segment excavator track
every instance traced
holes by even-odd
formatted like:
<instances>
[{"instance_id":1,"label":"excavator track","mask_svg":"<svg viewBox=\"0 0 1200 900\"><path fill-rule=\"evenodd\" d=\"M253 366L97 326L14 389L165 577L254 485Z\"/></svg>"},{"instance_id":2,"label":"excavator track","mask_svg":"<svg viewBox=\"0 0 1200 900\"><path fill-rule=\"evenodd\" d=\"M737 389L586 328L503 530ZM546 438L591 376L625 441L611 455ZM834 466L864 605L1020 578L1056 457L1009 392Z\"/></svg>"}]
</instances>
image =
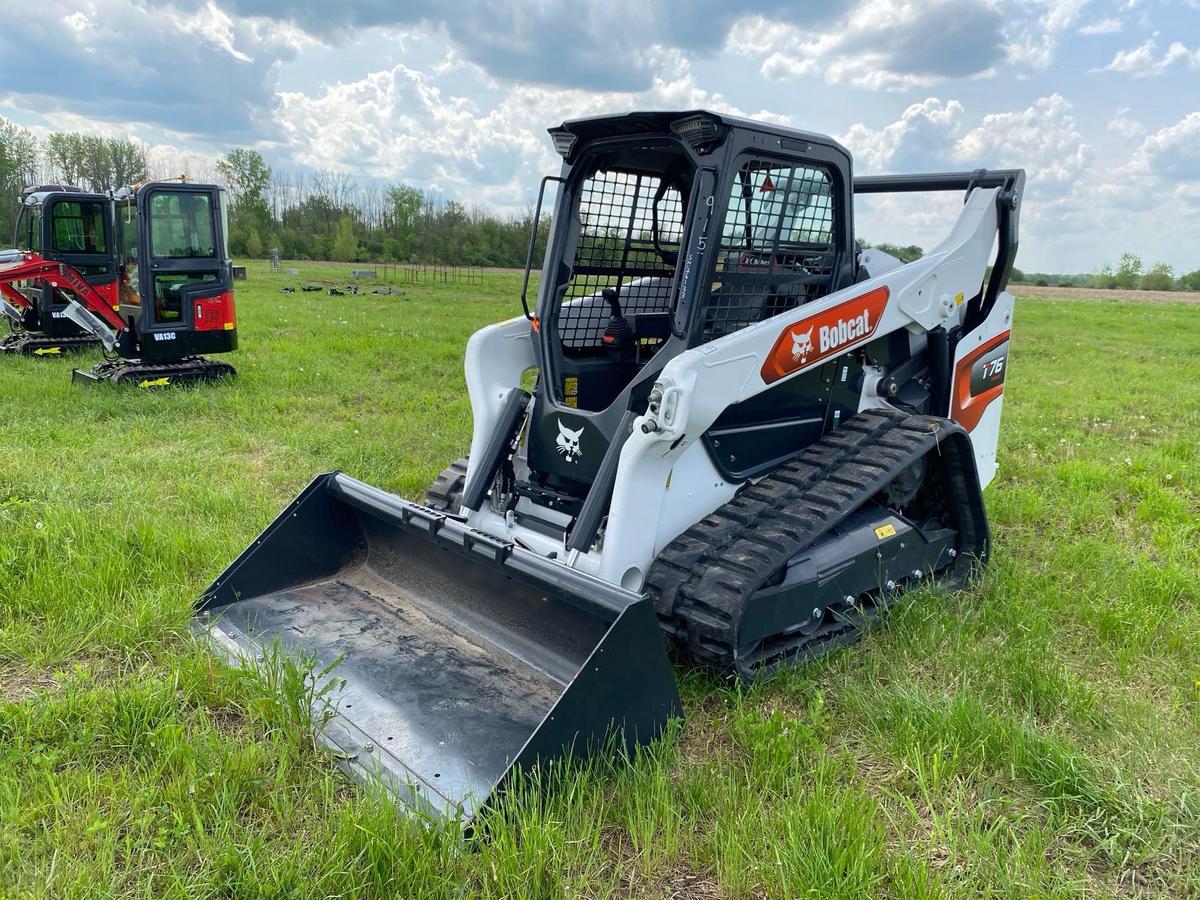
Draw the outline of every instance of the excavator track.
<instances>
[{"instance_id":1,"label":"excavator track","mask_svg":"<svg viewBox=\"0 0 1200 900\"><path fill-rule=\"evenodd\" d=\"M672 642L696 663L753 679L781 666L807 659L855 640L909 582L937 578L957 586L963 584L988 557L988 530L969 437L957 424L945 419L874 409L856 415L677 537L659 554L646 578L646 590L655 602L660 624ZM772 604L774 618L795 614L787 626L753 640L744 639L742 624ZM777 596L787 570L797 563L823 569L781 606ZM832 598L820 591L856 565L859 582L852 595ZM903 490L913 499L905 510L891 506L893 481L911 481L915 470L923 483L919 491ZM851 533L851 528L879 537L879 549ZM859 547L857 558L837 556L845 546ZM860 581L867 570L874 584L864 589Z\"/></svg>"},{"instance_id":2,"label":"excavator track","mask_svg":"<svg viewBox=\"0 0 1200 900\"><path fill-rule=\"evenodd\" d=\"M132 360L107 360L99 363L90 370L73 369L73 381L85 383L109 382L116 384L131 384L144 389L212 381L237 375L234 367L226 363L213 361L200 357L188 357L171 363L154 363Z\"/></svg>"},{"instance_id":3,"label":"excavator track","mask_svg":"<svg viewBox=\"0 0 1200 900\"><path fill-rule=\"evenodd\" d=\"M15 332L0 339L0 352L36 357L58 356L87 351L100 347L101 343L97 338L87 335L64 337L51 337L22 332Z\"/></svg>"}]
</instances>

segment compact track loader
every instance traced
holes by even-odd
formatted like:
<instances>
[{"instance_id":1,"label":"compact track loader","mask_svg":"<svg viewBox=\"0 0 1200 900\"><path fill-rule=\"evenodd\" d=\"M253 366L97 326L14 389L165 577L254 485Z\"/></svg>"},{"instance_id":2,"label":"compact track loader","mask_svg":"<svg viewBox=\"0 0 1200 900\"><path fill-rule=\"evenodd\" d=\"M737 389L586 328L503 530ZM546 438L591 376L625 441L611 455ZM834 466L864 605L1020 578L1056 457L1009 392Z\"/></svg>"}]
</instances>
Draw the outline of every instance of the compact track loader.
<instances>
[{"instance_id":1,"label":"compact track loader","mask_svg":"<svg viewBox=\"0 0 1200 900\"><path fill-rule=\"evenodd\" d=\"M96 216L83 232L113 250L108 260L61 252L58 241L63 229L61 209L84 205L50 198L48 226L34 225L40 216L30 213L30 234L41 227L46 244L0 253L0 289L6 300L5 311L29 321L30 309L19 311L20 298L37 311L40 327L66 321L75 331L70 335L18 334L14 347L61 348L101 344L108 358L89 370L73 370L74 381L132 383L144 388L218 379L235 373L230 364L208 360L199 354L230 352L238 347L230 256L226 247L225 193L218 186L167 182L148 182L89 203ZM40 286L40 300L34 302L14 286L26 281Z\"/></svg>"},{"instance_id":2,"label":"compact track loader","mask_svg":"<svg viewBox=\"0 0 1200 900\"><path fill-rule=\"evenodd\" d=\"M13 243L20 250L37 254L40 258L69 265L113 308L117 308L118 264L113 229L112 198L106 194L88 193L77 187L52 185L26 189L22 194ZM10 333L0 340L0 352L50 358L101 346L97 336L73 322L65 313L73 298L71 291L38 279L21 287L8 283L0 283L0 310L9 321Z\"/></svg>"},{"instance_id":3,"label":"compact track loader","mask_svg":"<svg viewBox=\"0 0 1200 900\"><path fill-rule=\"evenodd\" d=\"M570 121L550 132L563 161L558 187L536 310L477 332L467 343L465 369L475 426L469 456L448 468L418 505L338 473L321 475L216 579L200 601L200 623L231 655L256 658L269 643L334 669L333 707L316 711L320 735L352 775L382 779L400 798L438 814L473 816L519 767L624 741L629 746L652 740L681 709L667 653L748 679L848 643L912 584L964 585L989 558L989 536L981 490L993 477L1013 304L1004 289L1014 260L1024 175L1020 170L853 178L848 151L827 137L706 112L638 113ZM962 191L965 203L944 242L907 266L879 251L855 252L853 195L895 191Z\"/></svg>"}]
</instances>

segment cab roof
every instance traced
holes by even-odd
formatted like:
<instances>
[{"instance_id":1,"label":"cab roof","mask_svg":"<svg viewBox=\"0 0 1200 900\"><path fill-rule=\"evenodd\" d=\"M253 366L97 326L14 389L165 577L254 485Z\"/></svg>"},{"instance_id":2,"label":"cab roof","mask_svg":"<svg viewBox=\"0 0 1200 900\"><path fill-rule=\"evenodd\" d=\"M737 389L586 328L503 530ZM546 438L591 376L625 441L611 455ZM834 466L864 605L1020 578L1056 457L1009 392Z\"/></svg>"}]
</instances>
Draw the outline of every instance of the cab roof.
<instances>
[{"instance_id":1,"label":"cab roof","mask_svg":"<svg viewBox=\"0 0 1200 900\"><path fill-rule=\"evenodd\" d=\"M671 134L673 123L683 120L704 118L726 128L757 132L778 139L819 145L836 150L850 159L849 151L829 136L778 125L701 109L676 111L640 111L568 120L557 127L549 129L550 134L567 132L586 142L597 139L624 135L653 134Z\"/></svg>"}]
</instances>

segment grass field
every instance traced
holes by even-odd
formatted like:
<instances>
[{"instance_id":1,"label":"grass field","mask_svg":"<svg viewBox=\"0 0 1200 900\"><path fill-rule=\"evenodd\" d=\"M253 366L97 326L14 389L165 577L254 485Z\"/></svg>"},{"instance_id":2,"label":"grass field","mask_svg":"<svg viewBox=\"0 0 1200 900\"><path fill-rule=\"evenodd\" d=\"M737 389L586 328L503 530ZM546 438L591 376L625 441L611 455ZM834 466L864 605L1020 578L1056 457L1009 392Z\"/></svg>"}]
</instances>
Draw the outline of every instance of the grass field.
<instances>
[{"instance_id":1,"label":"grass field","mask_svg":"<svg viewBox=\"0 0 1200 900\"><path fill-rule=\"evenodd\" d=\"M467 445L471 421L461 373L461 347L473 329L516 312L519 275L489 274L484 288L416 287L397 297L278 293L290 279L254 266L239 293L239 380L222 386L160 392L72 386L65 361L0 358L0 896L825 897L1200 895L1200 305L1024 300L1018 304L999 478L986 493L998 551L985 581L969 594L911 593L889 624L858 645L750 689L680 670L688 723L642 757L561 773L515 798L487 824L492 838L461 853L454 829L417 826L378 797L350 786L305 737L294 670L272 673L280 688L218 663L185 629L194 597L316 473L336 469L412 498Z\"/></svg>"}]
</instances>

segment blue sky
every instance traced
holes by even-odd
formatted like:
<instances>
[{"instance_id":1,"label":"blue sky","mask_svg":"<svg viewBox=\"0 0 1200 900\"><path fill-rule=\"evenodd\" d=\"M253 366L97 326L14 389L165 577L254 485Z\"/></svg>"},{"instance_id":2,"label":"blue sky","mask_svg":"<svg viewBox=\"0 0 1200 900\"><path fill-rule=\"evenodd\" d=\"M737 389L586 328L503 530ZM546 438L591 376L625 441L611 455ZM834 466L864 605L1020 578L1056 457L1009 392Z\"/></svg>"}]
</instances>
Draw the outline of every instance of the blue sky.
<instances>
[{"instance_id":1,"label":"blue sky","mask_svg":"<svg viewBox=\"0 0 1200 900\"><path fill-rule=\"evenodd\" d=\"M1090 271L1130 250L1186 272L1200 267L1200 0L815 0L809 3L658 0L571 0L430 2L225 0L42 2L31 17L27 3L0 0L0 115L41 132L62 128L133 137L149 144L159 172L209 173L215 157L235 146L256 146L275 167L333 169L361 177L404 181L467 201L516 210L529 204L540 175L557 168L544 128L572 116L641 108L715 107L834 135L854 151L858 173L1023 165L1029 174L1018 266L1026 270ZM860 210L857 232L867 240L933 245L948 229L954 198L876 199Z\"/></svg>"}]
</instances>

